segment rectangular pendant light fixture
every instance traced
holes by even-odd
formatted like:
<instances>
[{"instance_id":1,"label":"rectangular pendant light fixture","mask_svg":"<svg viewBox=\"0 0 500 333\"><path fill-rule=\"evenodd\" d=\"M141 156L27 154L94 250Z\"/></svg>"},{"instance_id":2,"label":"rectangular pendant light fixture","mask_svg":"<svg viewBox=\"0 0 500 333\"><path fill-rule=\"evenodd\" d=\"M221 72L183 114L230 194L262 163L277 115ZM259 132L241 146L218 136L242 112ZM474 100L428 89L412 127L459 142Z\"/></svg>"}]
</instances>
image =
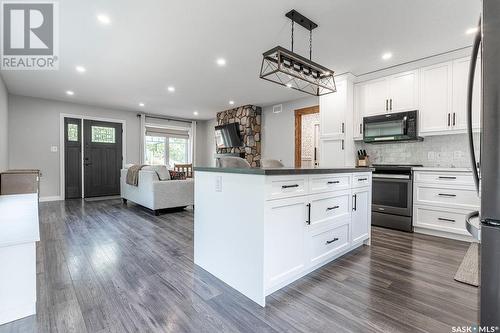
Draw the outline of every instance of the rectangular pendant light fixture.
<instances>
[{"instance_id":1,"label":"rectangular pendant light fixture","mask_svg":"<svg viewBox=\"0 0 500 333\"><path fill-rule=\"evenodd\" d=\"M312 58L312 31L317 25L296 11L293 10L285 15L292 20L292 51L286 49L280 46L277 46L263 53L263 57L260 74L260 78L279 84L286 87L304 92L315 96L319 96L334 92L336 91L334 76L334 71L329 69L293 52L293 41L294 23L296 22L310 31L310 58Z\"/></svg>"}]
</instances>

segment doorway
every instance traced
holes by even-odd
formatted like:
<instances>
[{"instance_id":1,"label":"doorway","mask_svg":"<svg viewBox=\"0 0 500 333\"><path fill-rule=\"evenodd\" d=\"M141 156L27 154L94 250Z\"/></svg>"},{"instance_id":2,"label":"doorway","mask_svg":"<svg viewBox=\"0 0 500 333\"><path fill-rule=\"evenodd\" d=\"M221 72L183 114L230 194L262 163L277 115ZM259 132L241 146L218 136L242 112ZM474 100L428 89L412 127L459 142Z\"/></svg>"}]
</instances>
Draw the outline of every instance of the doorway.
<instances>
[{"instance_id":1,"label":"doorway","mask_svg":"<svg viewBox=\"0 0 500 333\"><path fill-rule=\"evenodd\" d=\"M319 167L319 141L320 131L319 110L319 106L314 106L295 110L295 167L299 168L302 167Z\"/></svg>"},{"instance_id":2,"label":"doorway","mask_svg":"<svg viewBox=\"0 0 500 333\"><path fill-rule=\"evenodd\" d=\"M64 122L64 187L66 199L119 195L120 191L120 172L123 162L123 150L122 141L123 131L121 123L96 120L73 118L65 117Z\"/></svg>"}]
</instances>

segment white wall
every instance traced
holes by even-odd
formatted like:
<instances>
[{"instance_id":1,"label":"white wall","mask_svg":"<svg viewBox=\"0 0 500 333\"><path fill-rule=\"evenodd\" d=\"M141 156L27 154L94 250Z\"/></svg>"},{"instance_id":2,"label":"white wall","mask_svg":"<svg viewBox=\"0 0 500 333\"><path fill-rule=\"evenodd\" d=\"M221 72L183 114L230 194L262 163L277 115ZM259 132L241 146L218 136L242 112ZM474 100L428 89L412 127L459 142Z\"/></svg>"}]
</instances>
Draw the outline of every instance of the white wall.
<instances>
[{"instance_id":1,"label":"white wall","mask_svg":"<svg viewBox=\"0 0 500 333\"><path fill-rule=\"evenodd\" d=\"M199 121L197 123L197 136L196 140L197 148L196 153L197 157L196 162L196 166L215 166L215 161L214 156L216 152L215 141L215 131L216 119L211 119L213 120Z\"/></svg>"},{"instance_id":2,"label":"white wall","mask_svg":"<svg viewBox=\"0 0 500 333\"><path fill-rule=\"evenodd\" d=\"M0 172L8 169L8 95L6 87L1 77L0 78Z\"/></svg>"},{"instance_id":3,"label":"white wall","mask_svg":"<svg viewBox=\"0 0 500 333\"><path fill-rule=\"evenodd\" d=\"M139 146L140 122L135 112L107 109L96 107L37 98L9 95L8 102L9 112L8 123L9 131L8 135L9 141L9 168L29 168L40 169L42 174L40 186L40 197L60 197L60 133L60 113L124 120L126 125L126 163L139 163ZM51 152L51 146L58 146L58 152Z\"/></svg>"},{"instance_id":4,"label":"white wall","mask_svg":"<svg viewBox=\"0 0 500 333\"><path fill-rule=\"evenodd\" d=\"M262 158L281 160L286 167L294 167L295 151L295 121L294 110L317 105L319 104L319 98L314 96L308 96L297 100L281 103L283 106L282 112L278 113L272 113L272 106L263 108L262 149Z\"/></svg>"}]
</instances>

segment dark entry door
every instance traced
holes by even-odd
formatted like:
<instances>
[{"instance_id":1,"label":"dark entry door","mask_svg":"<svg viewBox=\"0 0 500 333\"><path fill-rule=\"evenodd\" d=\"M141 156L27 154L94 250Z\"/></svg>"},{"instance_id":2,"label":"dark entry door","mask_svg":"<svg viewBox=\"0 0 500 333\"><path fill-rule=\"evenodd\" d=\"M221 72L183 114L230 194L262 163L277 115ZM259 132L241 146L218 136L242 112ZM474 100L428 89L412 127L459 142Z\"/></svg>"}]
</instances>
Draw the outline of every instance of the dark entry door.
<instances>
[{"instance_id":1,"label":"dark entry door","mask_svg":"<svg viewBox=\"0 0 500 333\"><path fill-rule=\"evenodd\" d=\"M65 198L68 199L81 198L82 194L81 183L82 185L82 146L81 119L67 118L64 119L65 155Z\"/></svg>"},{"instance_id":2,"label":"dark entry door","mask_svg":"<svg viewBox=\"0 0 500 333\"><path fill-rule=\"evenodd\" d=\"M118 195L120 192L120 170L122 166L122 125L117 123L89 120L84 120L84 197L89 197Z\"/></svg>"}]
</instances>

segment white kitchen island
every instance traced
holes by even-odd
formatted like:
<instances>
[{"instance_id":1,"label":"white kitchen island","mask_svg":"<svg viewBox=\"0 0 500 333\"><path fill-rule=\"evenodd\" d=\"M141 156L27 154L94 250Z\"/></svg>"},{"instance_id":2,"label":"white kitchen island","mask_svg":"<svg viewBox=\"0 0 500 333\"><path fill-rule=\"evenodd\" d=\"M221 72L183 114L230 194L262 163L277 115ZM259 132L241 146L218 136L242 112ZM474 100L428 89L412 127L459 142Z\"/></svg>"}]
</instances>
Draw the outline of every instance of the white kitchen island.
<instances>
[{"instance_id":1,"label":"white kitchen island","mask_svg":"<svg viewBox=\"0 0 500 333\"><path fill-rule=\"evenodd\" d=\"M195 185L194 258L195 263L263 307L266 296L338 257L364 244L370 244L371 207L371 169L363 168L325 169L239 169L204 168L196 168Z\"/></svg>"},{"instance_id":2,"label":"white kitchen island","mask_svg":"<svg viewBox=\"0 0 500 333\"><path fill-rule=\"evenodd\" d=\"M39 239L38 194L5 195L0 196L0 325L31 315L36 314L36 243Z\"/></svg>"}]
</instances>

